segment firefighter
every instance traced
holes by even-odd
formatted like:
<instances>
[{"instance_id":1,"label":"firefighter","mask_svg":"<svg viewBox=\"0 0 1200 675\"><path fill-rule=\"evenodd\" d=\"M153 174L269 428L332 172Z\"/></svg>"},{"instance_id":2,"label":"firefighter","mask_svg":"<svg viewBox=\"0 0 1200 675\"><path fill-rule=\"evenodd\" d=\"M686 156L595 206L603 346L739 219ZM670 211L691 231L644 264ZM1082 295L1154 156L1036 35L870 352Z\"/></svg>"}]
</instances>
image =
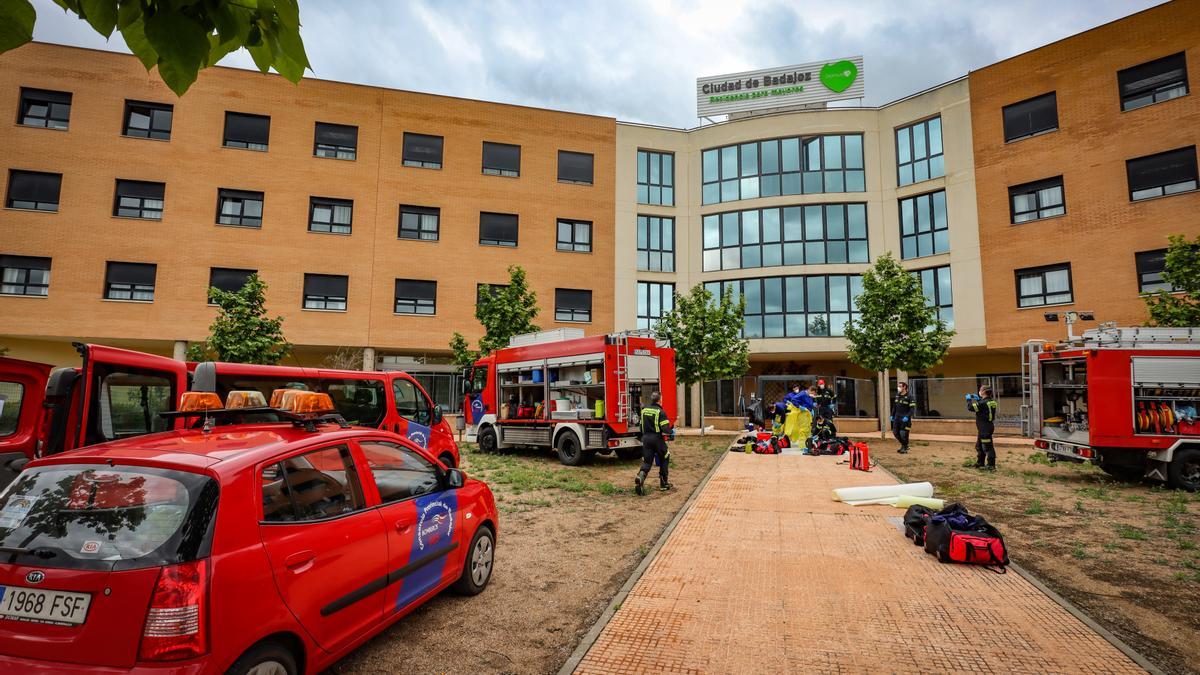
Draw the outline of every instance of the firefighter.
<instances>
[{"instance_id":1,"label":"firefighter","mask_svg":"<svg viewBox=\"0 0 1200 675\"><path fill-rule=\"evenodd\" d=\"M893 435L900 444L897 452L901 454L907 454L911 427L911 420L915 407L915 400L909 395L907 382L899 382L897 386L898 392L892 403L891 419Z\"/></svg>"},{"instance_id":2,"label":"firefighter","mask_svg":"<svg viewBox=\"0 0 1200 675\"><path fill-rule=\"evenodd\" d=\"M660 393L656 391L651 394L651 403L642 409L640 417L643 449L643 462L635 479L635 490L638 495L644 495L644 484L652 465L657 461L659 466L660 490L667 491L673 487L668 481L668 467L670 455L666 435L673 435L671 423L660 404Z\"/></svg>"},{"instance_id":3,"label":"firefighter","mask_svg":"<svg viewBox=\"0 0 1200 675\"><path fill-rule=\"evenodd\" d=\"M993 398L993 391L991 386L986 384L980 387L978 394L967 394L967 409L976 414L977 438L976 446L977 458L974 468L994 471L996 467L996 456L993 439L995 418L999 403Z\"/></svg>"},{"instance_id":4,"label":"firefighter","mask_svg":"<svg viewBox=\"0 0 1200 675\"><path fill-rule=\"evenodd\" d=\"M827 385L824 379L817 380L817 386L815 399L817 404L818 412L818 416L827 420L831 420L835 415L835 407L836 395L833 389Z\"/></svg>"}]
</instances>

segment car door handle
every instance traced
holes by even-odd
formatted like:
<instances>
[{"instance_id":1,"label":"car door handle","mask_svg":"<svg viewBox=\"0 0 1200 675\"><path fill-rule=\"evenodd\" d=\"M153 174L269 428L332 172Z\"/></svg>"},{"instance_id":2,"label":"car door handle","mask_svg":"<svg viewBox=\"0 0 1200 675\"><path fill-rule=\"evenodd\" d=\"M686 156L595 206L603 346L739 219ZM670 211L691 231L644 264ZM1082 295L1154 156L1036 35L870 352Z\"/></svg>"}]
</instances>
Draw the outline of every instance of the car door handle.
<instances>
[{"instance_id":1,"label":"car door handle","mask_svg":"<svg viewBox=\"0 0 1200 675\"><path fill-rule=\"evenodd\" d=\"M285 558L284 564L286 568L297 574L303 573L312 567L315 560L315 553L312 551L302 551L290 555Z\"/></svg>"},{"instance_id":2,"label":"car door handle","mask_svg":"<svg viewBox=\"0 0 1200 675\"><path fill-rule=\"evenodd\" d=\"M411 531L413 526L412 523L409 523L401 521L397 521L395 524L396 531L400 534L407 534Z\"/></svg>"}]
</instances>

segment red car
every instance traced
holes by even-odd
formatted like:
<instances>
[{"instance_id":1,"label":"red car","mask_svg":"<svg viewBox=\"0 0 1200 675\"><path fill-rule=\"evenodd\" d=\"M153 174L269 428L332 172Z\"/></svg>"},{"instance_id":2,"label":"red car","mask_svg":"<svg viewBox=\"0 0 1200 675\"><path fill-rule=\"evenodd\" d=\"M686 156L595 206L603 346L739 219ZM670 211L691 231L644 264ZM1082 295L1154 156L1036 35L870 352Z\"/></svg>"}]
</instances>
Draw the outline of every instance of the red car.
<instances>
[{"instance_id":1,"label":"red car","mask_svg":"<svg viewBox=\"0 0 1200 675\"><path fill-rule=\"evenodd\" d=\"M165 432L91 446L31 462L0 496L0 673L317 673L447 587L464 594L479 594L490 580L497 529L497 508L487 485L445 465L405 437L378 429L350 428L320 420L223 425Z\"/></svg>"}]
</instances>

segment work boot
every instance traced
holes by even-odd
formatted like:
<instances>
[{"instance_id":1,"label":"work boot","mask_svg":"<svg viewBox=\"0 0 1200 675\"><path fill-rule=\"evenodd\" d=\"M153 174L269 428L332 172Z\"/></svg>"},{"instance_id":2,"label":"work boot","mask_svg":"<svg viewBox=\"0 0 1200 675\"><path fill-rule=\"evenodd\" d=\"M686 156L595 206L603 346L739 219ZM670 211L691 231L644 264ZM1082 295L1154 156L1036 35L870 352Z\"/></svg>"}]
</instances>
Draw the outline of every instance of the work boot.
<instances>
[{"instance_id":1,"label":"work boot","mask_svg":"<svg viewBox=\"0 0 1200 675\"><path fill-rule=\"evenodd\" d=\"M660 490L665 492L673 489L673 485L665 478L660 477Z\"/></svg>"},{"instance_id":2,"label":"work boot","mask_svg":"<svg viewBox=\"0 0 1200 675\"><path fill-rule=\"evenodd\" d=\"M973 468L978 469L984 469L985 465L981 462L977 462L977 463L973 465Z\"/></svg>"},{"instance_id":3,"label":"work boot","mask_svg":"<svg viewBox=\"0 0 1200 675\"><path fill-rule=\"evenodd\" d=\"M896 451L900 454L908 454L909 451L907 446L903 446Z\"/></svg>"},{"instance_id":4,"label":"work boot","mask_svg":"<svg viewBox=\"0 0 1200 675\"><path fill-rule=\"evenodd\" d=\"M644 495L644 483L646 476L646 472L642 471L639 471L635 478L635 491L638 496Z\"/></svg>"}]
</instances>

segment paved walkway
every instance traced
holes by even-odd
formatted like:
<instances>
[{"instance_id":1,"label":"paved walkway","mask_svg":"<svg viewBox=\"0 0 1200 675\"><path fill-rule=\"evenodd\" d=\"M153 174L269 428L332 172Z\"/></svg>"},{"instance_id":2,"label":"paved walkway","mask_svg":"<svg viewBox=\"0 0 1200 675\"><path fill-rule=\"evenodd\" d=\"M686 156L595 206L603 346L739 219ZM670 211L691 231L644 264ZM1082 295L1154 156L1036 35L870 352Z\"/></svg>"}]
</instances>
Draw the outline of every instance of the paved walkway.
<instances>
[{"instance_id":1,"label":"paved walkway","mask_svg":"<svg viewBox=\"0 0 1200 675\"><path fill-rule=\"evenodd\" d=\"M577 673L987 672L1006 673L1088 672L1093 673L1143 672L1129 657L1014 571L1001 576L979 567L941 564L905 539L895 524L902 511L888 506L853 507L830 500L832 488L895 482L885 472L852 472L835 457L775 456L729 453L576 669Z\"/></svg>"}]
</instances>

